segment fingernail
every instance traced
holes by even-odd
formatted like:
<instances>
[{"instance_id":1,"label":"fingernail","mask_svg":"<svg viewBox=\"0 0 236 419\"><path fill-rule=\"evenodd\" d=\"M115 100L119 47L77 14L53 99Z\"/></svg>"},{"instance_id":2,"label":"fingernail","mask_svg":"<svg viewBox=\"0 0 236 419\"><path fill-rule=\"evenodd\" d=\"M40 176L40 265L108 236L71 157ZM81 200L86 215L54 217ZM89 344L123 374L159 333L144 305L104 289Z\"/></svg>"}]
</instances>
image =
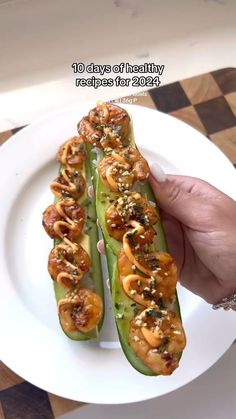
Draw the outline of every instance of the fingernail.
<instances>
[{"instance_id":1,"label":"fingernail","mask_svg":"<svg viewBox=\"0 0 236 419\"><path fill-rule=\"evenodd\" d=\"M88 189L87 193L88 193L89 198L93 199L95 196L94 190L93 186L89 186Z\"/></svg>"},{"instance_id":2,"label":"fingernail","mask_svg":"<svg viewBox=\"0 0 236 419\"><path fill-rule=\"evenodd\" d=\"M104 242L103 240L99 240L97 244L97 249L101 255L102 254L105 255L105 249Z\"/></svg>"},{"instance_id":3,"label":"fingernail","mask_svg":"<svg viewBox=\"0 0 236 419\"><path fill-rule=\"evenodd\" d=\"M162 168L161 168L159 164L155 163L153 163L150 167L150 169L151 173L156 180L160 183L162 183L166 181L167 177L165 173Z\"/></svg>"}]
</instances>

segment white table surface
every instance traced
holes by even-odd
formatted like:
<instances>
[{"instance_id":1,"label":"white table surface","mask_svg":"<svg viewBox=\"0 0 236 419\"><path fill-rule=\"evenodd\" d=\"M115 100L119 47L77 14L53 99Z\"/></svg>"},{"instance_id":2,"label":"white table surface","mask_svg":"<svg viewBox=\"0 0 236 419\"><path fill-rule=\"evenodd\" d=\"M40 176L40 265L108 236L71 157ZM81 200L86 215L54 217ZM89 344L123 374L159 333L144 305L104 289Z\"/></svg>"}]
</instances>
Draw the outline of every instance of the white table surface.
<instances>
[{"instance_id":1,"label":"white table surface","mask_svg":"<svg viewBox=\"0 0 236 419\"><path fill-rule=\"evenodd\" d=\"M75 76L70 67L73 62L81 62L101 64L116 64L122 62L137 64L152 62L166 66L160 83L164 84L221 68L236 67L236 0L51 0L0 0L0 131L11 129L29 123L50 113L74 106L78 103L89 101L104 100L121 97L145 89L132 87L122 88L74 88Z\"/></svg>"},{"instance_id":2,"label":"white table surface","mask_svg":"<svg viewBox=\"0 0 236 419\"><path fill-rule=\"evenodd\" d=\"M61 416L60 419L139 419L147 418L164 419L232 419L236 418L236 344L234 344L215 365L202 375L189 384L171 393L145 402L122 405L89 405L81 408L71 413Z\"/></svg>"}]
</instances>

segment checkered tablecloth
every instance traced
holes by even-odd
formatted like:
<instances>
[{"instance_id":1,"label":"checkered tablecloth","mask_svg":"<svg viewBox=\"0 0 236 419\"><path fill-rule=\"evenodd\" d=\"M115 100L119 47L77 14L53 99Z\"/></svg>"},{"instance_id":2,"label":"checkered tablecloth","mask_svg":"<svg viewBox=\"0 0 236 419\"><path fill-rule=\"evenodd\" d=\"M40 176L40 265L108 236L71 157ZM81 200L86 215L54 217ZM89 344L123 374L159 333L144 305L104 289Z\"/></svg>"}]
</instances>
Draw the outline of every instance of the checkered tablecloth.
<instances>
[{"instance_id":1,"label":"checkered tablecloth","mask_svg":"<svg viewBox=\"0 0 236 419\"><path fill-rule=\"evenodd\" d=\"M180 81L148 91L136 96L127 97L120 99L120 103L132 103L136 105L141 105L167 113L185 122L198 130L223 151L236 168L236 68L226 68ZM72 410L85 405L85 404L68 400L48 393L28 383L8 369L4 364L0 362L0 419L52 419ZM0 145L23 127L0 133Z\"/></svg>"}]
</instances>

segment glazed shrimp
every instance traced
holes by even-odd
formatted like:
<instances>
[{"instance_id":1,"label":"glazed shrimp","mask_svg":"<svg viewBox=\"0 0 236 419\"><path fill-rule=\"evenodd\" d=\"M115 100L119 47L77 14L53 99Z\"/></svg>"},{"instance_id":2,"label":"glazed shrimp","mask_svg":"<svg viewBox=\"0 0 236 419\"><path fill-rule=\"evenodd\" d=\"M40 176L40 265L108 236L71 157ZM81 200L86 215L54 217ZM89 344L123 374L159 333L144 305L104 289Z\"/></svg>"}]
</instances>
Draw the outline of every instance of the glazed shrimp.
<instances>
[{"instance_id":1,"label":"glazed shrimp","mask_svg":"<svg viewBox=\"0 0 236 419\"><path fill-rule=\"evenodd\" d=\"M91 264L89 256L82 246L73 243L73 248L69 245L63 243L54 247L51 251L49 255L48 264L48 269L49 273L54 281L55 281L60 285L65 288L71 288L78 284L78 283L89 269Z\"/></svg>"},{"instance_id":2,"label":"glazed shrimp","mask_svg":"<svg viewBox=\"0 0 236 419\"><path fill-rule=\"evenodd\" d=\"M123 249L121 249L118 256L118 269L119 277L125 292L131 299L137 303L146 307L156 305L156 304L163 305L172 304L175 300L176 273L170 275L160 282L152 276L145 276L142 274L140 274L136 267L127 257Z\"/></svg>"},{"instance_id":3,"label":"glazed shrimp","mask_svg":"<svg viewBox=\"0 0 236 419\"><path fill-rule=\"evenodd\" d=\"M143 273L151 277L153 277L160 283L168 278L172 278L173 284L177 285L176 284L177 280L177 270L176 265L172 257L168 253L160 251L154 252L144 252L140 249L140 245L134 246L134 251L136 248L140 251L138 255L134 255L130 241L134 241L135 234L142 235L144 231L144 227L136 221L130 221L131 228L123 237L123 248L126 255L130 262L134 265Z\"/></svg>"},{"instance_id":4,"label":"glazed shrimp","mask_svg":"<svg viewBox=\"0 0 236 419\"><path fill-rule=\"evenodd\" d=\"M79 123L77 128L79 133L85 141L90 143L94 146L102 148L121 148L127 145L129 132L130 119L128 113L123 109L116 105L105 103L99 103L97 107L90 111L88 116L83 118Z\"/></svg>"},{"instance_id":5,"label":"glazed shrimp","mask_svg":"<svg viewBox=\"0 0 236 419\"><path fill-rule=\"evenodd\" d=\"M76 204L73 199L68 198L61 201L54 205L50 205L43 213L43 225L45 230L52 239L60 238L69 244L72 242L77 240L81 233L84 225L85 216L84 209L80 205Z\"/></svg>"},{"instance_id":6,"label":"glazed shrimp","mask_svg":"<svg viewBox=\"0 0 236 419\"><path fill-rule=\"evenodd\" d=\"M86 333L94 329L98 324L102 316L103 308L103 304L100 296L89 289L77 289L66 295L65 298L61 299L58 304L58 309L61 321L63 328L66 332L70 332L79 331L83 333Z\"/></svg>"},{"instance_id":7,"label":"glazed shrimp","mask_svg":"<svg viewBox=\"0 0 236 419\"><path fill-rule=\"evenodd\" d=\"M139 359L153 371L159 374L166 375L170 375L178 366L179 356L186 344L186 337L180 320L176 314L172 311L160 310L158 306L154 306L145 310L138 315L131 323L129 338L130 345Z\"/></svg>"},{"instance_id":8,"label":"glazed shrimp","mask_svg":"<svg viewBox=\"0 0 236 419\"><path fill-rule=\"evenodd\" d=\"M138 150L132 147L127 147L121 150L113 150L110 156L104 157L99 164L98 169L99 174L102 181L105 185L109 187L112 191L116 191L123 192L132 188L133 184L137 181L143 181L147 179L149 175L150 170L147 162L140 154Z\"/></svg>"},{"instance_id":9,"label":"glazed shrimp","mask_svg":"<svg viewBox=\"0 0 236 419\"><path fill-rule=\"evenodd\" d=\"M122 241L124 235L130 228L130 221L134 220L140 223L144 228L143 234L134 236L136 245L138 243L141 245L152 242L154 237L155 232L152 225L156 224L159 218L156 208L149 204L146 198L141 196L139 193L135 192L128 195L124 195L116 200L107 208L105 216L106 224L109 235L117 240Z\"/></svg>"},{"instance_id":10,"label":"glazed shrimp","mask_svg":"<svg viewBox=\"0 0 236 419\"><path fill-rule=\"evenodd\" d=\"M79 171L71 169L68 165L66 168L62 170L61 174L51 183L50 187L52 192L56 197L61 198L69 197L73 198L77 200L82 196L84 192L86 187L86 183L84 177Z\"/></svg>"},{"instance_id":11,"label":"glazed shrimp","mask_svg":"<svg viewBox=\"0 0 236 419\"><path fill-rule=\"evenodd\" d=\"M83 137L75 136L63 143L61 146L57 154L56 159L64 165L82 165L84 162L86 158L86 153L84 143L84 142L82 138Z\"/></svg>"}]
</instances>

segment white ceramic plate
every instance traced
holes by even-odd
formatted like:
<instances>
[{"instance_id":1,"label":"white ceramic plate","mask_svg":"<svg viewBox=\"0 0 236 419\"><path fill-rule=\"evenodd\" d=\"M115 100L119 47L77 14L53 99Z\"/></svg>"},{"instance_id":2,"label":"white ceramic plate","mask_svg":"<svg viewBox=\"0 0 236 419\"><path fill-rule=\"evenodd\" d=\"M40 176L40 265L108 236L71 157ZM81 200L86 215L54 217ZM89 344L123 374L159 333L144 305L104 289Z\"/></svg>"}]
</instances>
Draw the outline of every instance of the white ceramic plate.
<instances>
[{"instance_id":1,"label":"white ceramic plate","mask_svg":"<svg viewBox=\"0 0 236 419\"><path fill-rule=\"evenodd\" d=\"M106 318L100 337L97 341L83 343L71 341L63 334L58 323L56 305L51 281L47 272L47 259L52 243L45 233L41 225L42 212L53 200L49 187L50 182L56 175L58 167L54 157L59 145L71 136L76 134L76 124L94 105L80 106L76 109L51 116L21 131L0 148L0 285L0 356L3 362L25 379L48 391L64 397L85 402L113 404L140 401L165 394L191 381L213 365L227 349L235 338L236 313L215 312L203 301L180 287L179 292L183 320L187 336L187 346L178 369L171 377L147 377L140 374L131 367L120 349L112 316L108 291L107 296ZM137 144L150 162L156 160L166 171L196 176L205 179L235 198L236 173L226 157L205 138L196 131L175 119L153 110L140 107L126 106L133 118L134 128Z\"/></svg>"}]
</instances>

